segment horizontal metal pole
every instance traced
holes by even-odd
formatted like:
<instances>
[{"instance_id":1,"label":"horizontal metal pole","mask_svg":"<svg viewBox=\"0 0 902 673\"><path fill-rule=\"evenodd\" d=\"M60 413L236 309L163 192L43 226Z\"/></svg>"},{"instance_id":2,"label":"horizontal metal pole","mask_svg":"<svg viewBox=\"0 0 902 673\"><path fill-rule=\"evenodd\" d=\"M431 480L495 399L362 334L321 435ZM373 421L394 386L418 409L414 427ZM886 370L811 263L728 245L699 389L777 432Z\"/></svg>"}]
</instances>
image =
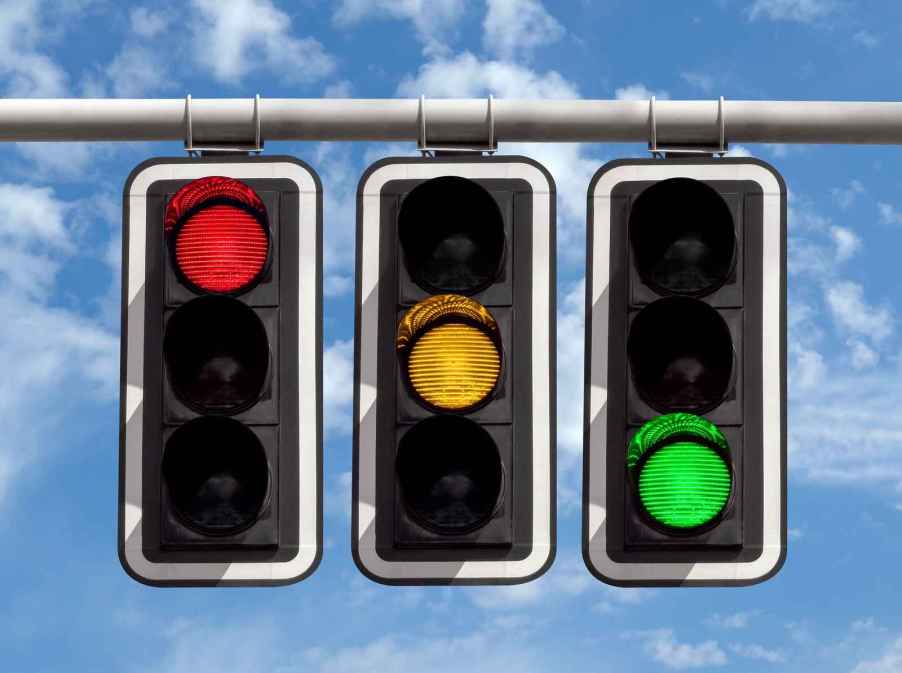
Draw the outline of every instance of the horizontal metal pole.
<instances>
[{"instance_id":1,"label":"horizontal metal pole","mask_svg":"<svg viewBox=\"0 0 902 673\"><path fill-rule=\"evenodd\" d=\"M195 99L191 101L192 138L195 145L255 142L257 120L264 140L350 141L418 141L422 133L421 107L424 111L427 145L458 143L486 143L492 122L496 141L581 142L645 142L651 140L651 106L649 101L563 100L494 100L491 107L487 99L427 99L422 103L416 99L261 99L258 120L252 99ZM187 135L187 100L183 99L0 99L0 141L145 141L184 140ZM726 101L722 108L724 137L728 143L817 143L902 144L902 102ZM686 101L662 100L654 102L657 145L718 145L721 131L718 101Z\"/></svg>"}]
</instances>

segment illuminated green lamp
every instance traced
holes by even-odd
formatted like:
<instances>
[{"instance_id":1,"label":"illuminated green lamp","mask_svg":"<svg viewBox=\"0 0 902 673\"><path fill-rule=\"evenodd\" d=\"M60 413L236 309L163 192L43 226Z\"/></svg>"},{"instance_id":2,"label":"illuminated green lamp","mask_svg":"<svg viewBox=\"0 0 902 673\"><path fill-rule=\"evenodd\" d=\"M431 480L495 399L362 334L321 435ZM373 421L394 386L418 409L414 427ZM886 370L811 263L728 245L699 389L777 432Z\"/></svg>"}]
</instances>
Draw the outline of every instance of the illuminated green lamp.
<instances>
[{"instance_id":1,"label":"illuminated green lamp","mask_svg":"<svg viewBox=\"0 0 902 673\"><path fill-rule=\"evenodd\" d=\"M684 532L701 527L717 518L727 505L732 488L733 475L728 462L729 449L726 439L716 426L701 417L686 413L673 413L658 417L644 424L632 439L628 447L627 466L634 483L637 487L639 500L650 518L666 528Z\"/></svg>"}]
</instances>

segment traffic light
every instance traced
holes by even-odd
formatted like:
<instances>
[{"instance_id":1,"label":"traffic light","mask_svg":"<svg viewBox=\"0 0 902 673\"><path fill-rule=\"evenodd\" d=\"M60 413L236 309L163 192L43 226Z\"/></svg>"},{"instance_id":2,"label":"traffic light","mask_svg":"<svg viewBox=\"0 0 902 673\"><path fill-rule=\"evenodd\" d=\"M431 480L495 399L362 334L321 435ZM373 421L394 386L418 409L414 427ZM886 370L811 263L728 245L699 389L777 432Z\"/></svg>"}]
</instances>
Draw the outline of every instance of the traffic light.
<instances>
[{"instance_id":1,"label":"traffic light","mask_svg":"<svg viewBox=\"0 0 902 673\"><path fill-rule=\"evenodd\" d=\"M753 584L775 575L786 558L786 190L781 176L768 164L744 157L611 161L598 171L589 186L588 209L584 485L584 559L591 572L605 582L624 586Z\"/></svg>"},{"instance_id":2,"label":"traffic light","mask_svg":"<svg viewBox=\"0 0 902 673\"><path fill-rule=\"evenodd\" d=\"M294 158L237 156L153 159L140 164L127 179L124 196L119 528L119 556L125 570L138 581L157 586L279 585L296 581L313 572L321 557L321 190L318 177L309 167Z\"/></svg>"},{"instance_id":3,"label":"traffic light","mask_svg":"<svg viewBox=\"0 0 902 673\"><path fill-rule=\"evenodd\" d=\"M555 533L554 478L554 185L551 176L538 163L522 157L457 157L385 159L370 167L361 179L358 195L353 497L352 546L356 564L370 579L389 584L488 584L525 582L543 573L553 561Z\"/></svg>"}]
</instances>

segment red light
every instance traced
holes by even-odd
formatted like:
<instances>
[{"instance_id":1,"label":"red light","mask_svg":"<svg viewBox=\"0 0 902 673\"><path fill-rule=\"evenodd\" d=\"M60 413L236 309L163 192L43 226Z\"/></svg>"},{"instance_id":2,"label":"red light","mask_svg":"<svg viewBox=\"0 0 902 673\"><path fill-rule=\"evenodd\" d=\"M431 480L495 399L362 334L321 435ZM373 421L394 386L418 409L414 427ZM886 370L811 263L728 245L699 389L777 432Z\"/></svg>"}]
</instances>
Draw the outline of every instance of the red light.
<instances>
[{"instance_id":1,"label":"red light","mask_svg":"<svg viewBox=\"0 0 902 673\"><path fill-rule=\"evenodd\" d=\"M255 192L245 184L233 179L221 177L209 177L192 182L178 191L167 206L164 228L167 234L174 233L173 243L176 264L186 280L203 291L215 293L234 293L246 289L262 272L267 261L269 246L269 236L265 206Z\"/></svg>"}]
</instances>

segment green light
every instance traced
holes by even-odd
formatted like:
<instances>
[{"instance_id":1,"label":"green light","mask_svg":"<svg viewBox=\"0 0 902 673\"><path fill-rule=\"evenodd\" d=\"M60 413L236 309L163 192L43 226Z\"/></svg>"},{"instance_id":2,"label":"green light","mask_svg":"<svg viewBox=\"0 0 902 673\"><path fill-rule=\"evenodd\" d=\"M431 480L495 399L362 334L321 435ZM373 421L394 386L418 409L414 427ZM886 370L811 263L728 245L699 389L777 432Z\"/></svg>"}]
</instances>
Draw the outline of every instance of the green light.
<instances>
[{"instance_id":1,"label":"green light","mask_svg":"<svg viewBox=\"0 0 902 673\"><path fill-rule=\"evenodd\" d=\"M728 501L732 486L732 474L724 459L711 445L728 450L726 439L716 426L704 419L691 414L676 413L661 416L645 424L633 438L628 448L627 465L632 472L637 468L640 460L649 449L654 450L643 463L638 475L639 499L649 515L656 521L670 528L686 530L706 524L719 515ZM695 436L701 441L692 441Z\"/></svg>"}]
</instances>

